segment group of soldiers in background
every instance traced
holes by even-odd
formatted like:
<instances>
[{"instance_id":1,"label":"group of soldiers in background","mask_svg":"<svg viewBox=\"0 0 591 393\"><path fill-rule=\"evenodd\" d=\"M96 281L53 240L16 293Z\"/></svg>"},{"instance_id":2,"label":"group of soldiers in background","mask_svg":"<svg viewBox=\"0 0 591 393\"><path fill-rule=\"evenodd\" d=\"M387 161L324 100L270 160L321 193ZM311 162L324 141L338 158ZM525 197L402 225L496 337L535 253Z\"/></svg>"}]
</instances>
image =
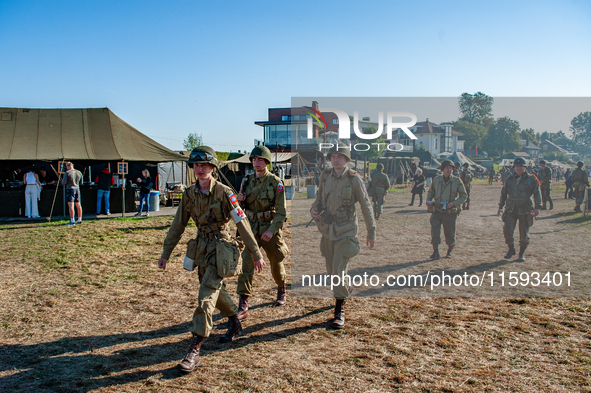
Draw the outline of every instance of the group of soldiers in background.
<instances>
[{"instance_id":1,"label":"group of soldiers in background","mask_svg":"<svg viewBox=\"0 0 591 393\"><path fill-rule=\"evenodd\" d=\"M197 235L192 247L187 247L187 257L191 253L188 270L197 267L199 281L198 306L194 313L191 331L193 335L187 354L179 366L182 371L191 372L199 363L199 352L204 338L209 336L213 326L213 313L216 308L229 319L228 331L220 337L220 342L230 342L242 329L241 321L248 317L248 300L252 296L254 272L261 272L265 265L260 248L264 249L270 262L272 276L278 287L275 306L286 305L286 288L287 278L283 262L289 251L284 239L282 230L286 217L284 186L281 179L270 172L267 167L271 162L271 153L267 147L257 145L251 153L250 159L255 171L244 179L238 192L216 180L212 174L220 169L214 149L203 146L192 150L188 163L193 169L198 180L194 185L186 189L163 245L163 250L158 266L164 270L171 254L181 237L190 218L197 224ZM373 209L362 177L346 165L352 160L349 146L339 143L326 153L331 165L319 175L317 198L309 211L321 235L320 250L325 262L327 274L341 277L347 275L350 260L360 252L357 218L355 205L359 202L367 231L366 245L371 249L375 246L376 222L380 217L390 183L382 164L378 164L369 181L373 202ZM505 172L498 213L502 216L505 241L509 248L505 258L510 258L516 254L513 236L515 228L519 222L519 261L524 261L524 254L529 242L529 230L542 205L541 187L552 210L554 204L549 196L551 179L546 179L546 171L542 171L543 187L539 185L538 180L527 172L524 159L518 157L514 162L514 173ZM430 212L432 259L438 259L442 225L447 246L446 258L451 258L455 244L457 219L462 210L469 210L472 175L467 163L461 171L459 164L445 159L441 164L441 174L434 178L427 194L426 203ZM334 316L329 323L330 328L340 329L345 326L344 306L352 291L352 286L342 282L332 290L335 300ZM220 244L233 253L234 262L241 249L242 269L228 275L220 272ZM580 211L585 185L589 186L588 177L580 162L572 175L577 201L576 211ZM224 278L239 273L237 289L239 303L237 308L226 289ZM230 233L230 219L236 224L241 241Z\"/></svg>"}]
</instances>

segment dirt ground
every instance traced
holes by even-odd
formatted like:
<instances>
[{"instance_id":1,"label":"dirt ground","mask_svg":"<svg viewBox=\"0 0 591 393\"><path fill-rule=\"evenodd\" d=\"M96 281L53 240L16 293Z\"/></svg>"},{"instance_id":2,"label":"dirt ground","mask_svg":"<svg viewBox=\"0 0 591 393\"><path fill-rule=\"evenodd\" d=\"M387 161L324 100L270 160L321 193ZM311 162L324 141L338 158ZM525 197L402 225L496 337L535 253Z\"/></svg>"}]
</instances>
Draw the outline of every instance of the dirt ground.
<instances>
[{"instance_id":1,"label":"dirt ground","mask_svg":"<svg viewBox=\"0 0 591 393\"><path fill-rule=\"evenodd\" d=\"M554 288L481 289L433 293L424 288L359 287L346 306L346 328L339 332L326 329L332 315L334 300L323 296L307 297L296 272L322 273L324 261L315 256L320 238L314 226L305 228L311 199L292 200L289 224L293 224L292 254L286 261L295 291L290 291L286 307L272 308L276 288L268 269L255 277L256 294L242 334L229 345L216 342L225 331L225 321L217 313L214 332L203 345L200 367L188 375L181 375L175 367L185 354L190 336L187 332L196 301L198 285L195 274L182 270L183 247L177 246L166 273L155 266L171 217L132 218L90 221L70 228L61 223L0 225L0 392L172 392L195 391L220 392L285 392L500 391L591 391L590 305L585 262L589 259L590 220L572 212L573 203L563 199L564 188L554 187L555 210L542 212L531 231L531 243L525 264L506 260L501 224L495 216L501 184L475 183L472 208L459 216L458 238L453 260L430 261L429 214L422 208L407 206L411 195L401 187L388 194L384 213L379 221L376 249L363 248L350 264L351 273L374 272L382 278L388 275L448 271L452 272L571 271L575 297L559 297ZM195 226L189 226L180 244L195 235ZM228 288L235 298L236 278L228 280ZM365 245L365 229L360 230L360 244Z\"/></svg>"}]
</instances>

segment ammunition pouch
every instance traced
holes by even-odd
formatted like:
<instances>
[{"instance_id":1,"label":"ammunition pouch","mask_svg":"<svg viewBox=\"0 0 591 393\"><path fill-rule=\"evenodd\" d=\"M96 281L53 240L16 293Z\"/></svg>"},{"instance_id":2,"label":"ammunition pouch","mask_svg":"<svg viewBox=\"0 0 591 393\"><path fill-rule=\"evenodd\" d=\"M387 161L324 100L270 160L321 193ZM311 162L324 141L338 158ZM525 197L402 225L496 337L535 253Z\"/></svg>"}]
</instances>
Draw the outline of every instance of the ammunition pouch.
<instances>
[{"instance_id":1,"label":"ammunition pouch","mask_svg":"<svg viewBox=\"0 0 591 393\"><path fill-rule=\"evenodd\" d=\"M343 222L334 224L334 232L336 236L339 236L354 229L355 229L355 222L352 220L348 220Z\"/></svg>"},{"instance_id":2,"label":"ammunition pouch","mask_svg":"<svg viewBox=\"0 0 591 393\"><path fill-rule=\"evenodd\" d=\"M243 243L237 239L233 238L219 241L216 245L216 261L217 275L223 278L242 274L242 261L241 254L244 247Z\"/></svg>"},{"instance_id":3,"label":"ammunition pouch","mask_svg":"<svg viewBox=\"0 0 591 393\"><path fill-rule=\"evenodd\" d=\"M264 222L268 222L272 221L275 217L276 213L275 210L270 210L259 212L252 211L250 210L246 210L246 214L249 219L249 220L253 221Z\"/></svg>"}]
</instances>

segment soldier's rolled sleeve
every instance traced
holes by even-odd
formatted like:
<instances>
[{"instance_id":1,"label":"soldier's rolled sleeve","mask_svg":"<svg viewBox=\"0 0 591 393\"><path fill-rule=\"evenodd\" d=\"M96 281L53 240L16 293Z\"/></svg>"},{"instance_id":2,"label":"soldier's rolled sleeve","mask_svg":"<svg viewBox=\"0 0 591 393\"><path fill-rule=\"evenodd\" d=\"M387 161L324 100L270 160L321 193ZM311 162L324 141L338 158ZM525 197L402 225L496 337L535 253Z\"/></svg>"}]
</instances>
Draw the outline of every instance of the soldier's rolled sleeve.
<instances>
[{"instance_id":1,"label":"soldier's rolled sleeve","mask_svg":"<svg viewBox=\"0 0 591 393\"><path fill-rule=\"evenodd\" d=\"M163 244L163 251L160 257L168 260L173 250L178 243L185 229L190 217L187 205L190 201L186 195L186 191L185 191L182 198L172 223L167 234Z\"/></svg>"},{"instance_id":2,"label":"soldier's rolled sleeve","mask_svg":"<svg viewBox=\"0 0 591 393\"><path fill-rule=\"evenodd\" d=\"M464 184L460 181L458 184L456 191L459 195L453 202L454 206L458 206L464 203L467 199L467 193Z\"/></svg>"},{"instance_id":3,"label":"soldier's rolled sleeve","mask_svg":"<svg viewBox=\"0 0 591 393\"><path fill-rule=\"evenodd\" d=\"M368 240L375 240L376 234L376 226L374 217L373 212L372 205L366 192L363 186L361 178L356 175L353 179L354 188L353 186L356 197L360 204L362 213L364 218L368 234L367 236Z\"/></svg>"},{"instance_id":4,"label":"soldier's rolled sleeve","mask_svg":"<svg viewBox=\"0 0 591 393\"><path fill-rule=\"evenodd\" d=\"M262 259L263 257L256 240L252 232L248 219L243 219L236 224L241 238L245 245L248 250L252 256L253 260L256 261Z\"/></svg>"},{"instance_id":5,"label":"soldier's rolled sleeve","mask_svg":"<svg viewBox=\"0 0 591 393\"><path fill-rule=\"evenodd\" d=\"M275 212L275 216L270 226L269 226L268 230L275 234L281 229L286 218L286 212L285 203L286 205L285 190L280 191L276 190L275 193L275 198L274 205L276 210Z\"/></svg>"}]
</instances>

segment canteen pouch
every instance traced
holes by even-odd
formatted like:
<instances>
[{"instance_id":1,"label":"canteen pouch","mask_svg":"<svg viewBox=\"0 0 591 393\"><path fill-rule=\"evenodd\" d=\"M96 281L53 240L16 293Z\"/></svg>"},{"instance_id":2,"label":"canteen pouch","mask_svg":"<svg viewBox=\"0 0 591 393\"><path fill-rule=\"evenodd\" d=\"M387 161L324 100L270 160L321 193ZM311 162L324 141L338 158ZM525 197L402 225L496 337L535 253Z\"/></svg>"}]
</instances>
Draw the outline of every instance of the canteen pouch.
<instances>
[{"instance_id":1,"label":"canteen pouch","mask_svg":"<svg viewBox=\"0 0 591 393\"><path fill-rule=\"evenodd\" d=\"M187 248L184 259L183 263L183 267L184 269L189 271L193 271L195 267L195 260L197 247L197 243L196 239L191 239L187 244Z\"/></svg>"},{"instance_id":2,"label":"canteen pouch","mask_svg":"<svg viewBox=\"0 0 591 393\"><path fill-rule=\"evenodd\" d=\"M223 278L238 275L242 273L242 263L241 252L244 247L243 244L236 239L229 239L227 240L220 240L216 245L216 267L218 276Z\"/></svg>"}]
</instances>

